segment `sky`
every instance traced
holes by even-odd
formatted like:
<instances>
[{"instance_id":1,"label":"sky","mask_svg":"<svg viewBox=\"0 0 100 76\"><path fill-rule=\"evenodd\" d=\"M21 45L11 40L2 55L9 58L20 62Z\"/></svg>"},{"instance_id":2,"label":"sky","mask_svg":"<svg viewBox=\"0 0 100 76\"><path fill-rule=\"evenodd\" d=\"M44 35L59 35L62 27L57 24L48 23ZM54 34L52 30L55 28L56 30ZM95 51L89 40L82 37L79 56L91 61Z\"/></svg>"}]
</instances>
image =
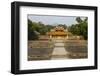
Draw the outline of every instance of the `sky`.
<instances>
[{"instance_id":1,"label":"sky","mask_svg":"<svg viewBox=\"0 0 100 76\"><path fill-rule=\"evenodd\" d=\"M77 23L75 19L76 19L76 16L60 16L46 15L37 15L30 14L28 15L28 19L29 19L33 22L42 22L42 23L47 25L48 24L52 25L61 24L67 24L65 25L69 26L73 24L76 24ZM81 17L83 19L86 17Z\"/></svg>"}]
</instances>

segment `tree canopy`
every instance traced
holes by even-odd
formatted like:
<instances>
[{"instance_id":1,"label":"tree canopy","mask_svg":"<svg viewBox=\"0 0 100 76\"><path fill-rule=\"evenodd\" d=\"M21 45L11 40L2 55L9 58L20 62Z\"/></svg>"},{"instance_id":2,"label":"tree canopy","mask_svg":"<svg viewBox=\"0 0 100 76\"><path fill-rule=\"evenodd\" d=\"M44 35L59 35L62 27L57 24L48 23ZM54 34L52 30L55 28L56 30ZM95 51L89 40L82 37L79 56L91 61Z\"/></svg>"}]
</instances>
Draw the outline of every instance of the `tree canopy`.
<instances>
[{"instance_id":1,"label":"tree canopy","mask_svg":"<svg viewBox=\"0 0 100 76\"><path fill-rule=\"evenodd\" d=\"M77 24L73 24L73 25L69 27L69 31L74 34L76 35L80 35L84 37L84 39L88 39L88 21L87 20L89 19L86 18L83 20L79 17L76 18Z\"/></svg>"}]
</instances>

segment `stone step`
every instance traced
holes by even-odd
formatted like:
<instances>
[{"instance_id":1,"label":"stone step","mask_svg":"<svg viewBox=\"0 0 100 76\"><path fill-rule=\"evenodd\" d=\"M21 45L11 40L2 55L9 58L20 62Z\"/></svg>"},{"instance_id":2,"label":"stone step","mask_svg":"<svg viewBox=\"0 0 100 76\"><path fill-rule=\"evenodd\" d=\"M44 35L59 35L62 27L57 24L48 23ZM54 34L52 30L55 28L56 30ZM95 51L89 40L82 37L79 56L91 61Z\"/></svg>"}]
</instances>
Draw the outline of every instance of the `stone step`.
<instances>
[{"instance_id":1,"label":"stone step","mask_svg":"<svg viewBox=\"0 0 100 76\"><path fill-rule=\"evenodd\" d=\"M59 60L62 59L60 60L64 59L68 59L67 55L52 55L52 58L50 59L55 60Z\"/></svg>"},{"instance_id":2,"label":"stone step","mask_svg":"<svg viewBox=\"0 0 100 76\"><path fill-rule=\"evenodd\" d=\"M56 46L60 46L64 47L64 43L56 43L54 44L55 48Z\"/></svg>"}]
</instances>

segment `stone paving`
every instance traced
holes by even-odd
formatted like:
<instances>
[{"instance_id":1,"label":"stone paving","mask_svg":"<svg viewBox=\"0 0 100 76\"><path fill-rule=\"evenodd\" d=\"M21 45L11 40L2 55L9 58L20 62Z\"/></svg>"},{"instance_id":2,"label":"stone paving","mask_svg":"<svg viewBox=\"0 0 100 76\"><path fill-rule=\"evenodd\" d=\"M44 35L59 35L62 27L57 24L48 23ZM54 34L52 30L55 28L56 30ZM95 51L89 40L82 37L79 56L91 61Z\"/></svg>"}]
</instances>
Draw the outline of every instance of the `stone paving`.
<instances>
[{"instance_id":1,"label":"stone paving","mask_svg":"<svg viewBox=\"0 0 100 76\"><path fill-rule=\"evenodd\" d=\"M67 52L65 48L64 49L64 44L63 40L55 40L54 46L55 44L55 46L53 50L52 57L51 59L66 59L67 57Z\"/></svg>"}]
</instances>

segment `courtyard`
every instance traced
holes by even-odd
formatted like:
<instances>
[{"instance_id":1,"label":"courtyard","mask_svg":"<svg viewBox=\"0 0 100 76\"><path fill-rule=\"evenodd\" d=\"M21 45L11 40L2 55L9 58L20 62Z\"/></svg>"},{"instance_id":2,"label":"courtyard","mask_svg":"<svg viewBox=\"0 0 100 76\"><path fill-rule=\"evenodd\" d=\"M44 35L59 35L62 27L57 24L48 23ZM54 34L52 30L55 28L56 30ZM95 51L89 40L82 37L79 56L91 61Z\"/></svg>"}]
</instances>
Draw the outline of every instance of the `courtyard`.
<instances>
[{"instance_id":1,"label":"courtyard","mask_svg":"<svg viewBox=\"0 0 100 76\"><path fill-rule=\"evenodd\" d=\"M86 58L88 57L88 53L87 48L88 50L87 45L87 41L85 40L68 40L58 39L54 39L52 40L38 41L29 41L28 44L29 45L28 48L28 58L29 62L31 60L51 60L66 59L77 59Z\"/></svg>"}]
</instances>

